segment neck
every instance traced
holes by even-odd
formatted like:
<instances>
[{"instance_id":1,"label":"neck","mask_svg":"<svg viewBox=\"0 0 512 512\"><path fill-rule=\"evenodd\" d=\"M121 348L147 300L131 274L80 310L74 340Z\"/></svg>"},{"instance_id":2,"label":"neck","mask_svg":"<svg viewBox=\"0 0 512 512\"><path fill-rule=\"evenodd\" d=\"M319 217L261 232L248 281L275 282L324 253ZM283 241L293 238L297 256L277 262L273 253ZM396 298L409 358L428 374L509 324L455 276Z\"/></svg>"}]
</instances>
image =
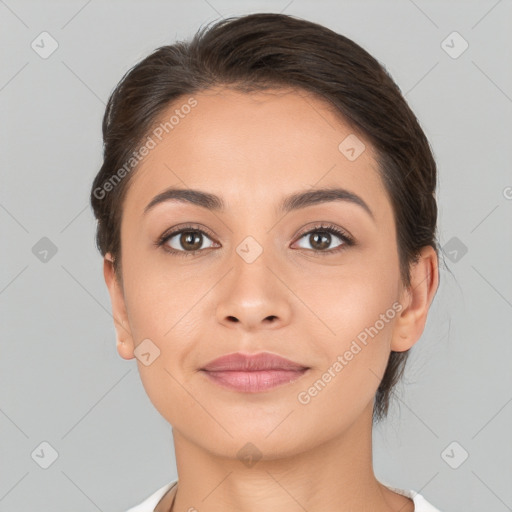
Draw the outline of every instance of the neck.
<instances>
[{"instance_id":1,"label":"neck","mask_svg":"<svg viewBox=\"0 0 512 512\"><path fill-rule=\"evenodd\" d=\"M353 511L364 512L414 512L413 500L393 492L377 481L373 472L372 459L372 430L371 417L373 402L368 409L342 436L334 437L321 444L313 444L306 449L288 456L275 458L263 457L256 462L244 464L238 459L218 455L206 450L173 428L179 485L167 499L167 504L174 501L173 510L200 510L204 512L223 512L227 510L237 510L247 512L265 511L310 512L330 511L343 512ZM171 506L166 506L164 510L169 511Z\"/></svg>"}]
</instances>

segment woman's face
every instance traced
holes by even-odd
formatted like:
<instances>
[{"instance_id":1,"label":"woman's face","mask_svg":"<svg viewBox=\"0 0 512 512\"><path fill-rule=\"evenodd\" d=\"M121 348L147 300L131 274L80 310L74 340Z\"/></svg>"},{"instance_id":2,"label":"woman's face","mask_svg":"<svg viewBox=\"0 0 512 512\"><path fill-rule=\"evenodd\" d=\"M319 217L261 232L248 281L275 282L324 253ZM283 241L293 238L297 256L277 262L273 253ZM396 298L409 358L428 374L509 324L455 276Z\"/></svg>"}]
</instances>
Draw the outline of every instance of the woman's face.
<instances>
[{"instance_id":1,"label":"woman's face","mask_svg":"<svg viewBox=\"0 0 512 512\"><path fill-rule=\"evenodd\" d=\"M149 152L136 171L124 202L121 228L123 293L111 290L115 317L125 323L118 331L118 351L126 359L136 356L143 385L157 411L184 437L212 453L233 458L250 441L263 457L272 458L309 449L345 432L357 420L371 413L374 396L392 350L400 350L396 323L405 300L400 280L396 233L392 208L380 177L372 148L315 96L302 92L278 90L246 94L220 88L195 94L196 106L183 108L189 97L179 101L162 116L163 124L176 114L171 128L150 133ZM200 370L211 360L232 352L277 354L310 368L295 380L264 391L248 392L222 387ZM144 211L154 198L168 189L192 189L217 196L224 208L212 208L181 199L163 201ZM173 235L161 247L155 244L166 232L185 228L205 231ZM343 189L360 198L355 201L333 193L322 198L317 192L326 189ZM330 225L353 239L353 245L336 234L324 231ZM303 200L283 203L290 195L307 194Z\"/></svg>"}]
</instances>

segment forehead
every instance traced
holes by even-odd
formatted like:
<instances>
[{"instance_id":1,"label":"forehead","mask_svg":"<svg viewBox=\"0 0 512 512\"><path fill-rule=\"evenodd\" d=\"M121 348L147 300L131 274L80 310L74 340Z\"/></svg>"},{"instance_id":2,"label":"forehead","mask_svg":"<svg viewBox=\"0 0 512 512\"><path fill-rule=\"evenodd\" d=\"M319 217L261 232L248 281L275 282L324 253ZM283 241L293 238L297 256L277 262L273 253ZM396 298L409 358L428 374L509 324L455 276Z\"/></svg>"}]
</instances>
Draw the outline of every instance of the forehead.
<instances>
[{"instance_id":1,"label":"forehead","mask_svg":"<svg viewBox=\"0 0 512 512\"><path fill-rule=\"evenodd\" d=\"M260 206L265 202L277 203L281 197L306 188L340 186L359 195L376 210L386 207L386 197L375 159L374 150L361 134L334 112L333 107L317 96L302 90L280 89L245 93L223 88L216 88L180 98L164 111L155 124L155 128L167 126L167 130L152 131L149 135L155 144L136 169L126 197L125 206L141 214L148 202L158 193L171 186L207 190L226 199L225 203L241 206L249 193ZM190 103L190 97L197 103L192 108L180 108Z\"/></svg>"}]
</instances>

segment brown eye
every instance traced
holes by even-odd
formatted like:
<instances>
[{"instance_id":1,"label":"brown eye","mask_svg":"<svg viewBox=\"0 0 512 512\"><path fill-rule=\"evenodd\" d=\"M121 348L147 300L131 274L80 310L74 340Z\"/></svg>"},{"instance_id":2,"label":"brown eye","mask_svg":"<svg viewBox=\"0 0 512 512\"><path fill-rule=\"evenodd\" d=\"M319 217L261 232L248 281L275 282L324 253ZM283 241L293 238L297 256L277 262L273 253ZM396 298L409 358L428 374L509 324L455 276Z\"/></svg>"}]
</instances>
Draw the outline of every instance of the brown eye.
<instances>
[{"instance_id":1,"label":"brown eye","mask_svg":"<svg viewBox=\"0 0 512 512\"><path fill-rule=\"evenodd\" d=\"M163 235L156 243L157 246L163 246L164 250L173 254L186 256L193 255L203 249L212 247L213 245L204 247L205 241L210 240L211 244L213 244L213 242L208 234L201 229L189 227L187 228L178 229L172 232Z\"/></svg>"},{"instance_id":2,"label":"brown eye","mask_svg":"<svg viewBox=\"0 0 512 512\"><path fill-rule=\"evenodd\" d=\"M354 239L349 235L336 226L330 224L328 225L319 225L310 230L299 237L299 247L303 249L309 249L314 254L324 255L327 256L342 251L355 244ZM331 244L337 239L341 242L331 248ZM302 245L304 240L310 247Z\"/></svg>"},{"instance_id":3,"label":"brown eye","mask_svg":"<svg viewBox=\"0 0 512 512\"><path fill-rule=\"evenodd\" d=\"M172 249L183 252L193 252L204 248L203 245L204 241L209 238L206 234L199 230L182 230L182 231L172 234L167 239L167 243Z\"/></svg>"},{"instance_id":4,"label":"brown eye","mask_svg":"<svg viewBox=\"0 0 512 512\"><path fill-rule=\"evenodd\" d=\"M301 235L300 240L305 240L310 247L300 245L301 248L310 249L314 251L329 253L330 252L335 252L335 250L339 250L345 245L350 245L350 242L347 236L337 230L326 228L318 228ZM330 247L333 242L333 235L335 240L337 238L342 241L333 247Z\"/></svg>"},{"instance_id":5,"label":"brown eye","mask_svg":"<svg viewBox=\"0 0 512 512\"><path fill-rule=\"evenodd\" d=\"M331 235L328 233L315 232L314 234L309 234L309 240L314 250L322 250L328 248L331 242Z\"/></svg>"},{"instance_id":6,"label":"brown eye","mask_svg":"<svg viewBox=\"0 0 512 512\"><path fill-rule=\"evenodd\" d=\"M201 248L202 242L202 234L198 232L194 231L186 231L181 233L181 235L179 238L179 244L185 249L193 251Z\"/></svg>"}]
</instances>

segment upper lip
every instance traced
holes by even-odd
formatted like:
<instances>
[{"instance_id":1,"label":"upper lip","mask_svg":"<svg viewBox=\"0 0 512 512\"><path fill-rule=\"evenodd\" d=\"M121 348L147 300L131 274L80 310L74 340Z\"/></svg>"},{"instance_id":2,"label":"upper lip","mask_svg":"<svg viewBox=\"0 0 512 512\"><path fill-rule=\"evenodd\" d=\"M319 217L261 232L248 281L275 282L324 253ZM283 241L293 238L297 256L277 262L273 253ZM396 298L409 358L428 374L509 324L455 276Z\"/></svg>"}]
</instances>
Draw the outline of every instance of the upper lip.
<instances>
[{"instance_id":1,"label":"upper lip","mask_svg":"<svg viewBox=\"0 0 512 512\"><path fill-rule=\"evenodd\" d=\"M213 371L247 371L270 370L298 370L307 369L308 367L272 353L267 352L263 352L256 354L245 354L238 352L225 355L211 361L200 370Z\"/></svg>"}]
</instances>

